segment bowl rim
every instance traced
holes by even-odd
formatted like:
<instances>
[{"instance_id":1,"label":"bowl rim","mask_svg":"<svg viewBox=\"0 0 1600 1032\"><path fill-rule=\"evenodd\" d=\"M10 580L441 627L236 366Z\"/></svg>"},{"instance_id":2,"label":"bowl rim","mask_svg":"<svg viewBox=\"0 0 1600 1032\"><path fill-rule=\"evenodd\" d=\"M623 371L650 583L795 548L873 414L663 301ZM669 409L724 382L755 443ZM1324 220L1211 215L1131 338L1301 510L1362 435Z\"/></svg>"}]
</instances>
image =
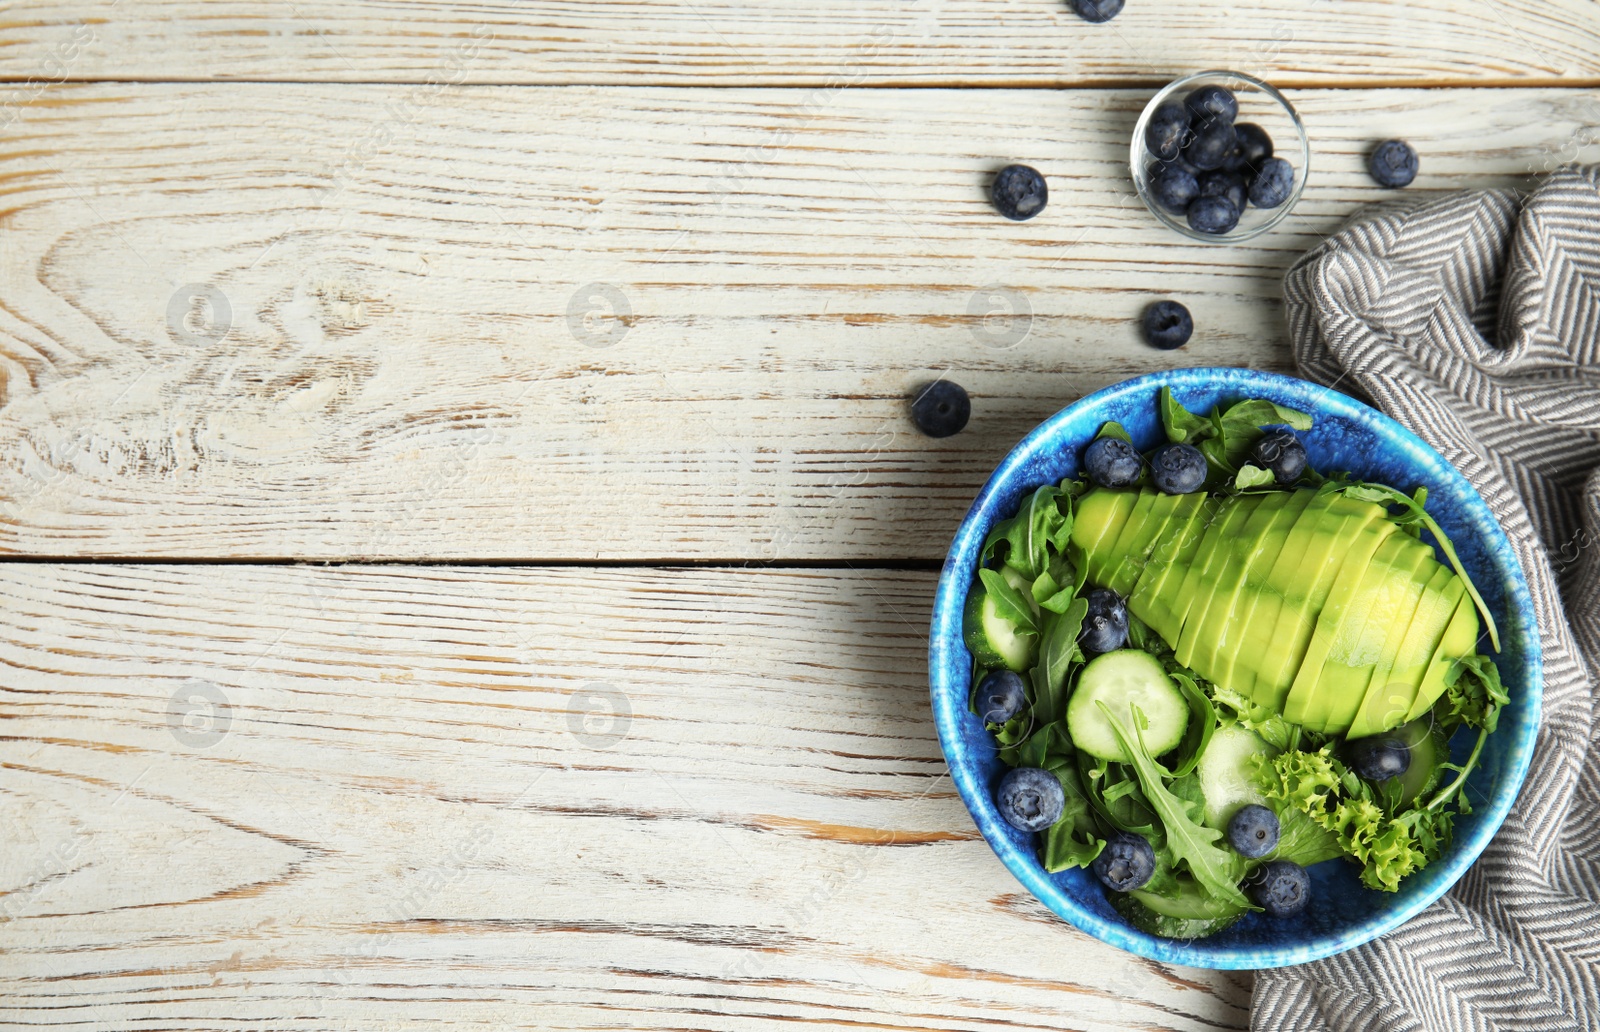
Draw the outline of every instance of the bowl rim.
<instances>
[{"instance_id":1,"label":"bowl rim","mask_svg":"<svg viewBox=\"0 0 1600 1032\"><path fill-rule=\"evenodd\" d=\"M1150 212L1164 225L1189 239L1210 244L1231 244L1249 240L1268 232L1287 218L1300 200L1311 173L1311 154L1308 132L1296 108L1282 93L1266 81L1243 72L1224 69L1209 69L1186 75L1170 82L1155 94L1139 114L1130 142L1130 171L1135 191ZM1145 145L1145 129L1154 111L1176 93L1215 78L1225 78L1243 81L1264 93L1279 105L1289 117L1296 131L1300 155L1300 166L1290 196L1263 220L1247 229L1236 228L1224 234L1207 234L1198 232L1163 209L1149 196L1149 177L1145 167L1154 157Z\"/></svg>"},{"instance_id":2,"label":"bowl rim","mask_svg":"<svg viewBox=\"0 0 1600 1032\"><path fill-rule=\"evenodd\" d=\"M1334 955L1393 931L1443 896L1478 858L1504 821L1521 790L1530 764L1542 706L1543 670L1541 643L1525 574L1507 536L1483 498L1465 477L1425 441L1385 414L1332 388L1284 374L1229 367L1190 367L1146 374L1113 384L1073 402L1035 427L1009 452L983 486L953 538L938 582L931 622L929 649L930 693L941 750L957 790L982 835L1005 866L1046 907L1072 925L1106 943L1158 962L1214 969L1257 969L1298 964ZM1038 862L1031 839L1025 848L988 827L978 814L994 807L984 785L979 784L956 723L968 715L966 700L944 677L952 658L969 657L962 635L962 619L970 574L961 556L966 553L974 563L992 521L982 521L982 512L1030 460L1047 449L1058 428L1081 412L1117 397L1172 384L1214 385L1217 378L1236 379L1242 377L1266 385L1318 389L1325 393L1313 417L1347 416L1363 423L1375 423L1419 465L1438 467L1439 477L1463 489L1470 521L1487 535L1486 548L1496 556L1511 558L1505 607L1508 624L1515 623L1525 642L1527 689L1521 694L1528 718L1517 737L1506 742L1510 767L1489 800L1473 811L1479 816L1467 835L1456 837L1450 853L1427 868L1425 889L1400 899L1396 906L1346 931L1319 935L1293 946L1206 946L1206 940L1172 940L1149 935L1088 910L1053 882Z\"/></svg>"}]
</instances>

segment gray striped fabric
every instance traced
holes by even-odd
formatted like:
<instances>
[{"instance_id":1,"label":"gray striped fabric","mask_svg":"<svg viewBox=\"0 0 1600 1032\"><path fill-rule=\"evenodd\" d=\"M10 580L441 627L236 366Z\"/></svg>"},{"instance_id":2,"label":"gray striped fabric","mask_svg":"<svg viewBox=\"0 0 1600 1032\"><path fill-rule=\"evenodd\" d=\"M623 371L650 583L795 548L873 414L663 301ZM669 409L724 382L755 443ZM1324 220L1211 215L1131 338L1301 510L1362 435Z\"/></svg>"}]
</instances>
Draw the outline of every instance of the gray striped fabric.
<instances>
[{"instance_id":1,"label":"gray striped fabric","mask_svg":"<svg viewBox=\"0 0 1600 1032\"><path fill-rule=\"evenodd\" d=\"M1526 570L1541 630L1546 673L1542 726L1528 779L1509 818L1480 861L1443 900L1381 940L1316 963L1257 974L1252 1029L1353 1031L1600 1030L1600 744L1595 717L1600 676L1600 170L1599 166L1559 170L1525 199L1508 190L1462 193L1361 216L1297 263L1286 276L1285 293L1296 359L1306 377L1366 398L1433 445L1474 483L1504 526Z\"/></svg>"}]
</instances>

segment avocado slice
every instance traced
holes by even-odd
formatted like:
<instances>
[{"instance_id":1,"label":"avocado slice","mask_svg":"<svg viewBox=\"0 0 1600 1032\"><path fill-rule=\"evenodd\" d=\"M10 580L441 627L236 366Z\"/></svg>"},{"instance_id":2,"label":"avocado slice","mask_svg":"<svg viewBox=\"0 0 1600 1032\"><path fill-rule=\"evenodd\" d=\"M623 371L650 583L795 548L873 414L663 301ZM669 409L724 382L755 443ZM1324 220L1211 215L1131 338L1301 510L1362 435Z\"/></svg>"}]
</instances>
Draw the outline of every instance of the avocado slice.
<instances>
[{"instance_id":1,"label":"avocado slice","mask_svg":"<svg viewBox=\"0 0 1600 1032\"><path fill-rule=\"evenodd\" d=\"M1381 518L1382 510L1376 504L1354 501L1337 494L1323 492L1311 500L1289 533L1279 560L1268 574L1267 585L1277 599L1278 613L1276 620L1258 619L1241 647L1258 658L1258 672L1251 694L1252 700L1282 714L1293 684L1301 670L1320 615L1350 550L1363 531Z\"/></svg>"},{"instance_id":2,"label":"avocado slice","mask_svg":"<svg viewBox=\"0 0 1600 1032\"><path fill-rule=\"evenodd\" d=\"M1385 518L1363 526L1350 543L1319 614L1304 657L1294 678L1282 710L1284 719L1322 733L1330 729L1331 689L1347 691L1345 684L1322 686L1323 668L1336 635L1372 564L1373 557L1385 540L1397 532L1395 526Z\"/></svg>"},{"instance_id":3,"label":"avocado slice","mask_svg":"<svg viewBox=\"0 0 1600 1032\"><path fill-rule=\"evenodd\" d=\"M1148 625L1169 644L1176 639L1178 627L1173 624L1171 592L1183 578L1193 562L1211 521L1221 514L1205 494L1195 493L1196 501L1180 520L1176 513L1153 550L1149 562L1127 597L1129 611Z\"/></svg>"},{"instance_id":4,"label":"avocado slice","mask_svg":"<svg viewBox=\"0 0 1600 1032\"><path fill-rule=\"evenodd\" d=\"M1087 573L1094 580L1094 571L1106 562L1107 545L1117 540L1142 492L1096 488L1079 497L1074 508L1074 521L1070 539L1084 551Z\"/></svg>"},{"instance_id":5,"label":"avocado slice","mask_svg":"<svg viewBox=\"0 0 1600 1032\"><path fill-rule=\"evenodd\" d=\"M1379 664L1387 666L1385 645L1396 624L1400 625L1399 638L1403 635L1421 597L1426 578L1422 563L1432 560L1431 550L1409 535L1397 532L1384 539L1372 560L1348 609L1334 632L1318 683L1320 690L1308 705L1312 711L1324 714L1323 721L1330 730L1347 731L1366 697L1367 689Z\"/></svg>"},{"instance_id":6,"label":"avocado slice","mask_svg":"<svg viewBox=\"0 0 1600 1032\"><path fill-rule=\"evenodd\" d=\"M1147 533L1151 525L1151 512L1164 495L1149 489L1135 491L1133 505L1116 536L1106 535L1099 543L1088 564L1088 580L1097 586L1108 586L1112 574L1131 551L1137 547L1137 541Z\"/></svg>"},{"instance_id":7,"label":"avocado slice","mask_svg":"<svg viewBox=\"0 0 1600 1032\"><path fill-rule=\"evenodd\" d=\"M1273 594L1265 579L1280 555L1289 532L1316 492L1308 489L1268 495L1282 500L1270 509L1265 500L1244 529L1240 542L1243 547L1237 563L1224 572L1221 588L1231 596L1225 609L1210 605L1195 637L1193 667L1216 683L1247 695L1255 679L1255 665L1260 657L1247 655L1241 646L1255 611Z\"/></svg>"},{"instance_id":8,"label":"avocado slice","mask_svg":"<svg viewBox=\"0 0 1600 1032\"><path fill-rule=\"evenodd\" d=\"M1158 493L1142 517L1142 521L1132 535L1125 531L1114 548L1121 556L1120 560L1108 566L1103 585L1125 598L1142 574L1154 549L1176 515L1187 506L1190 511L1198 505L1198 495L1174 495ZM1129 521L1130 528L1141 517L1137 506Z\"/></svg>"},{"instance_id":9,"label":"avocado slice","mask_svg":"<svg viewBox=\"0 0 1600 1032\"><path fill-rule=\"evenodd\" d=\"M1387 665L1375 669L1365 696L1347 735L1355 739L1387 731L1403 722L1413 703L1425 672L1464 590L1464 584L1451 570L1429 555L1423 567L1430 572L1410 621L1405 623L1398 643L1392 634L1385 644Z\"/></svg>"},{"instance_id":10,"label":"avocado slice","mask_svg":"<svg viewBox=\"0 0 1600 1032\"><path fill-rule=\"evenodd\" d=\"M1164 593L1170 618L1166 624L1173 631L1170 637L1163 630L1162 637L1175 648L1182 639L1182 630L1191 616L1202 612L1210 600L1211 591L1231 551L1231 543L1262 501L1263 494L1215 501L1217 514L1207 527L1198 550L1184 572L1181 582L1174 587L1170 579Z\"/></svg>"},{"instance_id":11,"label":"avocado slice","mask_svg":"<svg viewBox=\"0 0 1600 1032\"><path fill-rule=\"evenodd\" d=\"M1463 593L1419 685L1417 697L1406 717L1407 721L1416 719L1428 710L1446 690L1445 678L1458 660L1475 654L1480 627L1476 606L1472 598L1463 588Z\"/></svg>"}]
</instances>

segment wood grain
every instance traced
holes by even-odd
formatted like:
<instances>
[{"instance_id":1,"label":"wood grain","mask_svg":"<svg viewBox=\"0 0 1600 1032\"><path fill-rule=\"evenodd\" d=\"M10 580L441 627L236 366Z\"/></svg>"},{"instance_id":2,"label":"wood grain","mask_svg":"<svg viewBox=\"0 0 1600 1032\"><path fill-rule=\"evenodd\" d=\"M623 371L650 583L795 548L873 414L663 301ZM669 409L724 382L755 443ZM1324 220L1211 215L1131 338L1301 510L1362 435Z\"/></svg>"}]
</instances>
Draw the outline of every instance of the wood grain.
<instances>
[{"instance_id":1,"label":"wood grain","mask_svg":"<svg viewBox=\"0 0 1600 1032\"><path fill-rule=\"evenodd\" d=\"M266 3L225 0L132 0L95 4L53 0L24 0L6 5L0 74L24 84L89 79L150 80L193 79L656 85L990 85L1039 87L1155 83L1201 68L1233 68L1262 75L1283 85L1549 84L1600 80L1600 8L1591 0L1243 0L1227 4L1198 4L1181 0L1132 0L1114 21L1098 26L1081 21L1064 0L715 0L680 3L667 0L492 0L464 5L434 0Z\"/></svg>"},{"instance_id":2,"label":"wood grain","mask_svg":"<svg viewBox=\"0 0 1600 1032\"><path fill-rule=\"evenodd\" d=\"M69 565L0 563L0 805L0 1022L11 1028L648 1028L749 1029L787 1022L838 1028L1155 1030L1244 1028L1249 977L1155 966L1097 942L1050 916L1003 868L978 836L947 777L927 707L924 634L934 577L924 573Z\"/></svg>"},{"instance_id":3,"label":"wood grain","mask_svg":"<svg viewBox=\"0 0 1600 1032\"><path fill-rule=\"evenodd\" d=\"M1415 194L1462 187L1527 185L1530 173L1596 150L1600 91L1297 91L1315 145L1310 188L1289 222L1246 246L1187 243L1156 224L1130 191L1125 142L1147 92L846 90L810 110L805 91L450 88L419 101L406 87L109 84L60 88L29 108L24 125L0 139L6 261L0 267L0 550L29 555L223 558L936 560L987 472L1026 430L1068 401L1129 375L1176 365L1289 366L1279 297L1281 269L1362 205L1394 197L1366 180L1361 157L1374 139L1407 134L1424 156ZM919 436L906 417L908 393L942 373L974 392L974 418L965 433L938 442ZM1006 223L986 203L987 176L1015 158L1037 164L1053 187L1050 209L1029 223ZM1166 295L1189 304L1200 328L1188 348L1167 354L1140 344L1134 322L1144 304ZM214 285L232 314L215 312L190 283Z\"/></svg>"}]
</instances>

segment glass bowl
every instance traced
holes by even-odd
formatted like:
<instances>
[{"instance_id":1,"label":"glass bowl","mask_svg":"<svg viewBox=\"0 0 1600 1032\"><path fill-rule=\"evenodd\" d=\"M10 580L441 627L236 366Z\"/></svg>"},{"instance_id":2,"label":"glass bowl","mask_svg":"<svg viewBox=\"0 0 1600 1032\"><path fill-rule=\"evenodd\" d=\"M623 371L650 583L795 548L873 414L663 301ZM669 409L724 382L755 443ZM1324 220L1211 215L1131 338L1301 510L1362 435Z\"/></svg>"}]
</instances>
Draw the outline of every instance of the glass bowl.
<instances>
[{"instance_id":1,"label":"glass bowl","mask_svg":"<svg viewBox=\"0 0 1600 1032\"><path fill-rule=\"evenodd\" d=\"M1305 128L1296 110L1278 90L1262 80L1237 71L1211 70L1196 73L1173 81L1156 94L1145 107L1134 130L1130 146L1130 167L1136 191L1147 207L1164 225L1191 239L1209 243L1233 243L1257 237L1283 220L1298 202L1310 171L1310 147ZM1237 122L1257 123L1273 139L1274 155L1288 160L1294 166L1295 178L1289 197L1274 209L1261 209L1249 204L1234 229L1222 234L1207 234L1192 229L1182 214L1172 214L1159 205L1150 194L1150 165L1157 160L1145 144L1145 131L1155 111L1169 100L1181 101L1191 90L1208 85L1223 86L1234 94L1238 102Z\"/></svg>"}]
</instances>

